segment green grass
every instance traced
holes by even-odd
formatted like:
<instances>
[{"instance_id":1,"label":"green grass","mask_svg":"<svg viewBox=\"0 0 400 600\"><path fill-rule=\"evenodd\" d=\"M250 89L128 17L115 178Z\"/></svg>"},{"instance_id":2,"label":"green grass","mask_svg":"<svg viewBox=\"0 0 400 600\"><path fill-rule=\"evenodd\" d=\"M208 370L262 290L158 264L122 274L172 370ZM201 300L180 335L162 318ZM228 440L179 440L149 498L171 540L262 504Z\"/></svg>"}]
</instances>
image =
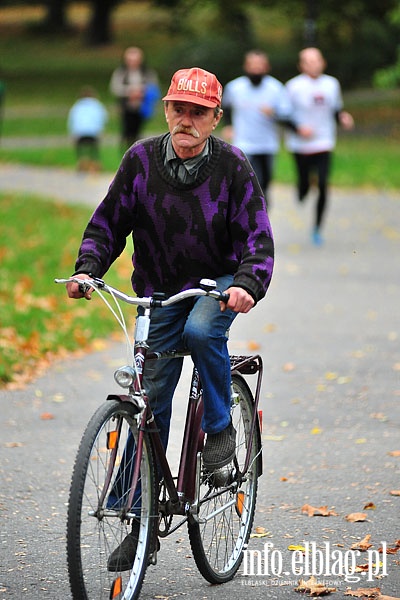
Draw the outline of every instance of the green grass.
<instances>
[{"instance_id":1,"label":"green grass","mask_svg":"<svg viewBox=\"0 0 400 600\"><path fill-rule=\"evenodd\" d=\"M378 139L373 137L368 139L353 137L346 139L340 140L333 160L333 179L336 185L354 187L371 187L379 189L395 189L400 190L400 172L398 168L399 144L398 140L387 138Z\"/></svg>"},{"instance_id":2,"label":"green grass","mask_svg":"<svg viewBox=\"0 0 400 600\"><path fill-rule=\"evenodd\" d=\"M0 150L0 162L5 162L29 164L39 166L51 166L64 167L68 169L72 169L76 167L76 157L72 144L67 147L53 147ZM117 168L121 158L121 152L118 146L102 146L100 154L101 163L103 171L114 172Z\"/></svg>"},{"instance_id":3,"label":"green grass","mask_svg":"<svg viewBox=\"0 0 400 600\"><path fill-rule=\"evenodd\" d=\"M83 229L90 215L90 209L77 206L66 205L26 195L10 194L0 194L0 210L2 217L0 225L0 356L0 386L12 382L23 382L34 374L54 356L95 346L99 339L108 337L118 331L118 327L109 311L96 296L92 302L68 300L63 286L54 284L54 277L65 277L72 273ZM128 250L117 262L107 280L129 292L130 257Z\"/></svg>"},{"instance_id":4,"label":"green grass","mask_svg":"<svg viewBox=\"0 0 400 600\"><path fill-rule=\"evenodd\" d=\"M1 133L3 138L12 137L51 136L67 135L67 123L68 113L70 106L66 105L62 106L56 106L46 103L46 99L42 99L42 104L31 107L25 107L13 108L6 106L4 113L4 118L1 125ZM106 124L105 133L112 134L118 134L120 124L117 106L113 101L105 105L108 111L108 121ZM145 131L158 130L164 126L165 120L161 103L160 103L156 110L154 115L151 120L145 123Z\"/></svg>"},{"instance_id":5,"label":"green grass","mask_svg":"<svg viewBox=\"0 0 400 600\"><path fill-rule=\"evenodd\" d=\"M399 142L394 139L360 138L350 135L340 137L333 156L331 182L334 186L382 189L400 190L400 172L398 168ZM295 171L292 157L283 149L277 157L275 172L275 181L291 184L295 183Z\"/></svg>"},{"instance_id":6,"label":"green grass","mask_svg":"<svg viewBox=\"0 0 400 600\"><path fill-rule=\"evenodd\" d=\"M2 136L5 137L21 136L19 137L32 136L61 135L66 135L66 128L67 110L64 115L52 114L48 106L48 110L43 109L43 115L39 114L33 116L21 114L14 115L7 114L2 125Z\"/></svg>"},{"instance_id":7,"label":"green grass","mask_svg":"<svg viewBox=\"0 0 400 600\"><path fill-rule=\"evenodd\" d=\"M43 104L32 107L6 108L1 126L2 138L13 137L46 136L67 135L67 123L68 113L70 106L54 106L50 104L46 104L46 100L42 99ZM117 107L113 101L105 105L110 116L106 125L105 133L117 134L119 131L119 119ZM151 120L145 123L145 131L164 128L165 119L164 117L161 102L156 110L154 115Z\"/></svg>"}]
</instances>

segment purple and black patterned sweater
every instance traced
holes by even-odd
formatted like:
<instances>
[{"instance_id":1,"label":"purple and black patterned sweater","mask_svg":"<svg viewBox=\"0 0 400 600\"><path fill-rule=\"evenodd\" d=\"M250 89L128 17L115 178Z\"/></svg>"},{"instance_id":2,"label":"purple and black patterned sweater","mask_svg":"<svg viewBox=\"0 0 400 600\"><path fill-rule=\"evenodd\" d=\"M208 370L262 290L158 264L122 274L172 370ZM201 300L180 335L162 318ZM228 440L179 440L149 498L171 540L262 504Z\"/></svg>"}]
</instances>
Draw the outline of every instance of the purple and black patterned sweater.
<instances>
[{"instance_id":1,"label":"purple and black patterned sweater","mask_svg":"<svg viewBox=\"0 0 400 600\"><path fill-rule=\"evenodd\" d=\"M245 288L257 302L265 295L271 279L274 253L273 238L263 195L249 162L240 150L215 137L211 137L211 155L207 164L201 169L195 184L184 184L174 179L164 165L161 149L165 135L161 135L138 142L127 151L105 197L93 214L85 230L74 273L85 272L101 278L124 249L128 235L132 235L134 246L132 284L134 291L140 296L160 291L170 295L184 289L197 286L201 278L214 278L226 274L234 275L233 285Z\"/></svg>"}]
</instances>

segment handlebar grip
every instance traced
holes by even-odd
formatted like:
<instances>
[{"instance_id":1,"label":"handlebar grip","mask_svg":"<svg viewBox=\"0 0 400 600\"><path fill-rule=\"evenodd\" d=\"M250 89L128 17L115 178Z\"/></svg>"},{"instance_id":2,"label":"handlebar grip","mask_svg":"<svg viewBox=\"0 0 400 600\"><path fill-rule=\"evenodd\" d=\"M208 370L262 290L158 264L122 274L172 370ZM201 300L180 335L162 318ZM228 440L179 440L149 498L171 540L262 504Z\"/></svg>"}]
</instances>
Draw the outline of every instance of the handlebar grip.
<instances>
[{"instance_id":1,"label":"handlebar grip","mask_svg":"<svg viewBox=\"0 0 400 600\"><path fill-rule=\"evenodd\" d=\"M227 304L230 298L230 294L225 293L221 293L220 298L219 300Z\"/></svg>"}]
</instances>

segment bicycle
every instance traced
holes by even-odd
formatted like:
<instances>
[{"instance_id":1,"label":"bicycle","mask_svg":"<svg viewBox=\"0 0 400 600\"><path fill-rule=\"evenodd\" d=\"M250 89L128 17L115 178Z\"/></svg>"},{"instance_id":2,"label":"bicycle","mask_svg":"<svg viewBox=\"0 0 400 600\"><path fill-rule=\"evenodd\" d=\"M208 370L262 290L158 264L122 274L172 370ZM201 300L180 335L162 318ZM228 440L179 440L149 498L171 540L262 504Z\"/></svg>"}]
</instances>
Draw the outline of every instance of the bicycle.
<instances>
[{"instance_id":1,"label":"bicycle","mask_svg":"<svg viewBox=\"0 0 400 600\"><path fill-rule=\"evenodd\" d=\"M258 408L263 369L261 356L231 356L232 390L231 415L237 434L235 459L231 464L213 473L206 472L202 464L202 451L205 435L201 428L202 409L202 387L197 369L193 366L178 474L173 477L142 383L145 360L187 356L187 351L149 352L146 342L150 325L152 308L166 306L189 297L204 295L226 302L228 297L216 289L215 281L201 280L200 287L181 292L167 299L158 294L143 298L129 296L98 279L84 280L78 276L67 279L56 279L56 283L77 282L84 293L91 288L97 291L119 321L132 352L132 363L115 370L114 377L118 384L127 390L126 394L112 395L97 409L88 424L81 440L74 465L69 496L67 524L67 555L70 586L74 600L92 600L113 599L136 600L139 596L148 565L157 563L158 540L171 534L186 522L194 560L201 574L209 583L220 584L231 580L239 569L252 528L256 503L258 478L262 472L261 417ZM109 570L107 564L109 555L125 538L134 524L137 532L137 546L134 562L128 570ZM133 345L130 340L119 301L144 307L144 315L137 317ZM244 375L257 374L254 397ZM112 294L118 313L109 303L102 292Z\"/></svg>"}]
</instances>

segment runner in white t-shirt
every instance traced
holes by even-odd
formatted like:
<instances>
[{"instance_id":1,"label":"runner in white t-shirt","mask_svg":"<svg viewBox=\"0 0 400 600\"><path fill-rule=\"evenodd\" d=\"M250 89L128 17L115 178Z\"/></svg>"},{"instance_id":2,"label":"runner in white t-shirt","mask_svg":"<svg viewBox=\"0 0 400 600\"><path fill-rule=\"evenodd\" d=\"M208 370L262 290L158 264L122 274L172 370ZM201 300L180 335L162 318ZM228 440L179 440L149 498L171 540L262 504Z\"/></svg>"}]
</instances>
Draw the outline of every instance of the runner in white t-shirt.
<instances>
[{"instance_id":1,"label":"runner in white t-shirt","mask_svg":"<svg viewBox=\"0 0 400 600\"><path fill-rule=\"evenodd\" d=\"M290 115L290 106L287 93L284 85L269 74L270 68L268 56L260 50L252 50L245 55L243 68L245 74L229 82L225 87L222 102L224 113L224 121L229 124L223 129L223 136L241 149L247 156L267 197L268 189L272 176L274 155L278 152L280 144L278 123L282 120L287 120Z\"/></svg>"},{"instance_id":2,"label":"runner in white t-shirt","mask_svg":"<svg viewBox=\"0 0 400 600\"><path fill-rule=\"evenodd\" d=\"M331 154L336 144L336 125L340 124L344 129L352 129L354 125L353 117L347 112L343 111L343 104L340 85L337 79L323 73L326 66L325 61L319 49L315 48L306 48L299 53L299 68L301 74L288 81L286 85L292 107L291 120L293 124L293 130L289 130L286 134L286 146L295 158L297 173L298 199L303 201L309 190L311 173L316 172L318 179L318 195L314 227L312 234L312 240L317 245L321 245L323 241L320 231L327 204L327 191L330 167Z\"/></svg>"}]
</instances>

